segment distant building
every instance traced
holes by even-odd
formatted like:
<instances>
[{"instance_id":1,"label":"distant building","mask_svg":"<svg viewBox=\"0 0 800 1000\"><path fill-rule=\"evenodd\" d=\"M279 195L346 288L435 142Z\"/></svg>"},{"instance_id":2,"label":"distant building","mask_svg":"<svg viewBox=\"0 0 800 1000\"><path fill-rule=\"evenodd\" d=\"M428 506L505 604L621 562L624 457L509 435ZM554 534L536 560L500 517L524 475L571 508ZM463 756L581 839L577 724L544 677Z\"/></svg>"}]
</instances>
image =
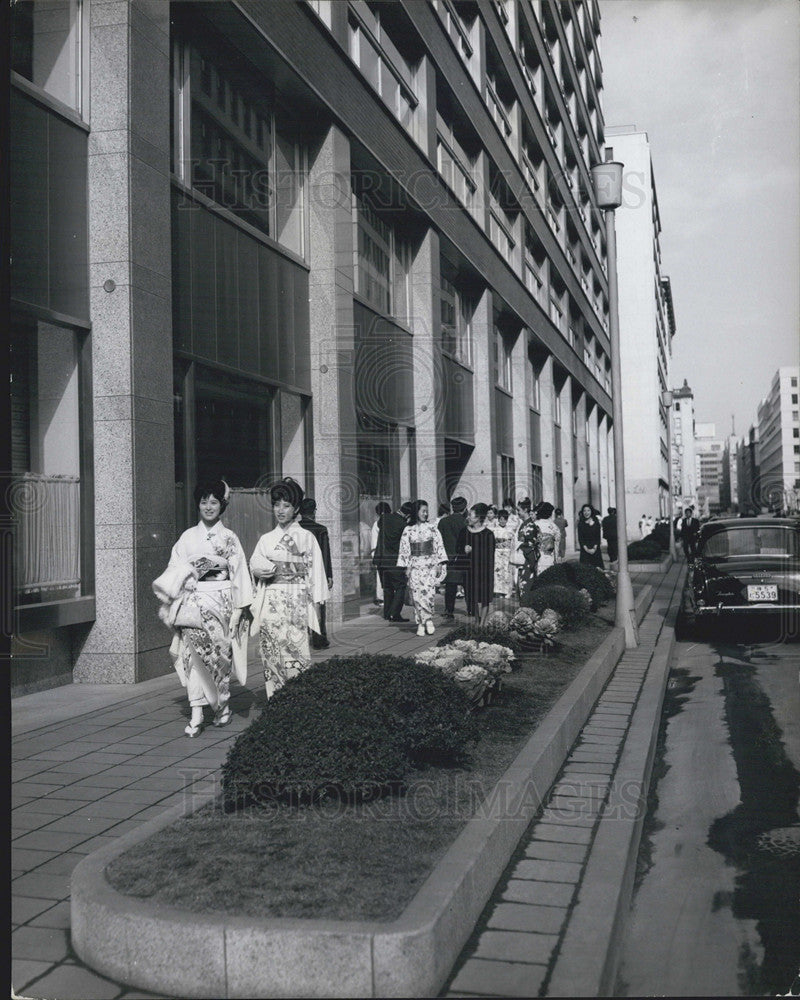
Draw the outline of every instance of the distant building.
<instances>
[{"instance_id":1,"label":"distant building","mask_svg":"<svg viewBox=\"0 0 800 1000\"><path fill-rule=\"evenodd\" d=\"M720 489L720 507L722 512L737 513L739 508L738 491L737 448L738 441L735 435L730 435L724 442L722 459Z\"/></svg>"},{"instance_id":2,"label":"distant building","mask_svg":"<svg viewBox=\"0 0 800 1000\"><path fill-rule=\"evenodd\" d=\"M739 443L737 447L737 470L739 513L745 515L752 515L760 512L759 480L759 451L758 426L751 425L747 434Z\"/></svg>"},{"instance_id":3,"label":"distant building","mask_svg":"<svg viewBox=\"0 0 800 1000\"><path fill-rule=\"evenodd\" d=\"M695 424L696 477L698 502L698 513L700 517L707 517L721 512L720 489L722 478L722 462L724 447L724 442L716 437L716 425L712 423Z\"/></svg>"},{"instance_id":4,"label":"distant building","mask_svg":"<svg viewBox=\"0 0 800 1000\"><path fill-rule=\"evenodd\" d=\"M670 281L662 272L660 243L661 223L647 133L631 126L606 128L606 141L613 149L615 159L624 163L625 186L622 205L616 212L618 263L620 345L628 531L632 533L643 515L664 516L669 513L669 460L667 438L668 412L662 404L661 393L670 386L671 343L676 330Z\"/></svg>"},{"instance_id":5,"label":"distant building","mask_svg":"<svg viewBox=\"0 0 800 1000\"><path fill-rule=\"evenodd\" d=\"M697 506L694 401L693 392L685 378L683 386L673 390L672 418L673 422L672 440L673 460L673 487L676 507Z\"/></svg>"},{"instance_id":6,"label":"distant building","mask_svg":"<svg viewBox=\"0 0 800 1000\"><path fill-rule=\"evenodd\" d=\"M800 508L800 406L798 402L798 381L800 377L800 366L781 366L774 375L768 395L762 400L758 407L759 458L760 466L759 497L762 507L775 512L794 512Z\"/></svg>"}]
</instances>

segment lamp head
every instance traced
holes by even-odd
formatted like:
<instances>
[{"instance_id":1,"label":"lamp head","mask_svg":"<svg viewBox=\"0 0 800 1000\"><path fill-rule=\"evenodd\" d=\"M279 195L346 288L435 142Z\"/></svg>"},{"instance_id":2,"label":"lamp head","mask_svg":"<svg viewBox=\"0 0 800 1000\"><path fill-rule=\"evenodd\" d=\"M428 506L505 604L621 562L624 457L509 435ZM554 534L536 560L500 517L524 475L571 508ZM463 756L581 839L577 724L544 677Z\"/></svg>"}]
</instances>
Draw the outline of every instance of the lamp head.
<instances>
[{"instance_id":1,"label":"lamp head","mask_svg":"<svg viewBox=\"0 0 800 1000\"><path fill-rule=\"evenodd\" d=\"M622 205L622 181L623 163L611 160L597 164L591 168L594 192L600 209L605 210L614 210Z\"/></svg>"},{"instance_id":2,"label":"lamp head","mask_svg":"<svg viewBox=\"0 0 800 1000\"><path fill-rule=\"evenodd\" d=\"M673 403L673 395L672 391L666 390L661 392L661 397L662 405L666 408L670 408Z\"/></svg>"}]
</instances>

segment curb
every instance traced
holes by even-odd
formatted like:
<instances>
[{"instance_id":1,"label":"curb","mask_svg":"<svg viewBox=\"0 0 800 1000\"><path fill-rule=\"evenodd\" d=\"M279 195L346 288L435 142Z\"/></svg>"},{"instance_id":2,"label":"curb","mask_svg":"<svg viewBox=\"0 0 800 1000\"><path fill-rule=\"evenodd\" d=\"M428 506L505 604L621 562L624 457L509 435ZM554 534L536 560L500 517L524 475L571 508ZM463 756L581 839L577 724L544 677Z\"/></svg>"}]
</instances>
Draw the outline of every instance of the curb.
<instances>
[{"instance_id":1,"label":"curb","mask_svg":"<svg viewBox=\"0 0 800 1000\"><path fill-rule=\"evenodd\" d=\"M498 782L477 816L469 821L400 917L394 922L317 920L294 918L259 919L194 913L125 896L108 885L104 872L111 860L188 813L182 804L88 856L73 871L71 885L72 945L82 960L105 975L143 989L185 997L436 997L527 827L540 806L625 647L623 631L615 628L590 658ZM641 621L652 603L654 589L646 584L636 599L636 621ZM193 798L192 809L212 798L211 794Z\"/></svg>"},{"instance_id":2,"label":"curb","mask_svg":"<svg viewBox=\"0 0 800 1000\"><path fill-rule=\"evenodd\" d=\"M652 656L614 777L612 788L595 836L577 900L549 982L547 994L554 997L613 996L620 956L619 951L631 903L636 866L657 743L660 720L675 640L674 617L671 613L675 592L680 593L681 573L666 608L667 615ZM608 919L598 920L598 914L608 914Z\"/></svg>"}]
</instances>

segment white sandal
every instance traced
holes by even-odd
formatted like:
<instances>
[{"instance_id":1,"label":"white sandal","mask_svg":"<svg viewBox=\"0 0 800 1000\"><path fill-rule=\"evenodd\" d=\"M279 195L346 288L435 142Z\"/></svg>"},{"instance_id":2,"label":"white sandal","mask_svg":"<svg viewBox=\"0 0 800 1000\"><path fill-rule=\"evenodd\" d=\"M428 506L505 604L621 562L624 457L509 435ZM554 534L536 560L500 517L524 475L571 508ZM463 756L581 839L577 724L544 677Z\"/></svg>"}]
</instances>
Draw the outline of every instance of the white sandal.
<instances>
[{"instance_id":1,"label":"white sandal","mask_svg":"<svg viewBox=\"0 0 800 1000\"><path fill-rule=\"evenodd\" d=\"M227 704L223 709L216 713L214 717L213 724L216 727L223 727L230 723L232 716L232 712L229 706Z\"/></svg>"},{"instance_id":2,"label":"white sandal","mask_svg":"<svg viewBox=\"0 0 800 1000\"><path fill-rule=\"evenodd\" d=\"M202 721L196 724L189 723L185 728L184 732L188 737L193 738L199 735L202 731L204 727L204 722Z\"/></svg>"}]
</instances>

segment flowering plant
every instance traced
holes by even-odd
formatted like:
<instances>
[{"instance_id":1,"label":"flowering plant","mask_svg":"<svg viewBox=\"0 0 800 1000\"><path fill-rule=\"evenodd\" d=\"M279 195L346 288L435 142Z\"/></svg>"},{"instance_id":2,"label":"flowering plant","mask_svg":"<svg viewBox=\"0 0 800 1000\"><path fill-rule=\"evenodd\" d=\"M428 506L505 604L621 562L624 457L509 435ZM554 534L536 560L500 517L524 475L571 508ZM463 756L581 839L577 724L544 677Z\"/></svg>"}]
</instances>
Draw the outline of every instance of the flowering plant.
<instances>
[{"instance_id":1,"label":"flowering plant","mask_svg":"<svg viewBox=\"0 0 800 1000\"><path fill-rule=\"evenodd\" d=\"M507 613L500 610L495 610L488 615L484 624L490 627L502 628L506 629L510 627L511 618Z\"/></svg>"},{"instance_id":2,"label":"flowering plant","mask_svg":"<svg viewBox=\"0 0 800 1000\"><path fill-rule=\"evenodd\" d=\"M553 609L545 609L542 614L533 626L533 634L542 641L545 646L552 646L555 635L561 630L561 621L559 616Z\"/></svg>"},{"instance_id":3,"label":"flowering plant","mask_svg":"<svg viewBox=\"0 0 800 1000\"><path fill-rule=\"evenodd\" d=\"M577 591L583 602L587 611L592 611L592 600L591 596L589 592L586 588L582 588Z\"/></svg>"},{"instance_id":4,"label":"flowering plant","mask_svg":"<svg viewBox=\"0 0 800 1000\"><path fill-rule=\"evenodd\" d=\"M448 646L436 647L418 652L415 656L416 662L431 666L448 676L452 677L465 665L466 659L464 652Z\"/></svg>"},{"instance_id":5,"label":"flowering plant","mask_svg":"<svg viewBox=\"0 0 800 1000\"><path fill-rule=\"evenodd\" d=\"M453 679L462 689L474 705L480 702L492 682L489 673L482 667L476 664L469 664L460 668L455 674Z\"/></svg>"},{"instance_id":6,"label":"flowering plant","mask_svg":"<svg viewBox=\"0 0 800 1000\"><path fill-rule=\"evenodd\" d=\"M511 620L510 625L513 633L523 640L527 639L533 635L533 627L539 616L537 612L532 608L520 608L514 615Z\"/></svg>"}]
</instances>

